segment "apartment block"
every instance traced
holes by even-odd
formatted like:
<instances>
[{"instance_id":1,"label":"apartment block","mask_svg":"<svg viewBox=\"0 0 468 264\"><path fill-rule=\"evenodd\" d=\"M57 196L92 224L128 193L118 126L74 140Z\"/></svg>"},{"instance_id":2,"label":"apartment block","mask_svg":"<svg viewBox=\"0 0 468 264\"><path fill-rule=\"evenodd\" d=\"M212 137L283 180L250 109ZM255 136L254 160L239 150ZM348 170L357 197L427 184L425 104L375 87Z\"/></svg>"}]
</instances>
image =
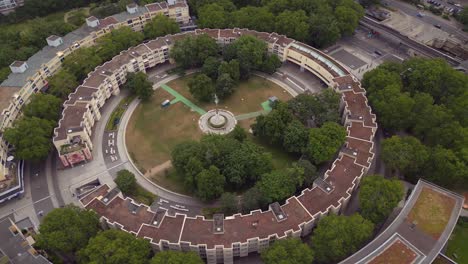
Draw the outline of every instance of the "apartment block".
<instances>
[{"instance_id":1,"label":"apartment block","mask_svg":"<svg viewBox=\"0 0 468 264\"><path fill-rule=\"evenodd\" d=\"M0 13L4 15L6 15L14 11L16 8L21 6L24 5L24 0L0 0Z\"/></svg>"},{"instance_id":2,"label":"apartment block","mask_svg":"<svg viewBox=\"0 0 468 264\"><path fill-rule=\"evenodd\" d=\"M0 181L10 174L6 159L10 155L8 143L3 138L1 132L10 127L19 115L23 104L28 103L32 94L46 90L48 86L47 78L53 75L59 70L64 59L76 50L82 47L88 47L94 45L97 39L122 26L128 26L135 31L142 31L144 26L148 22L157 14L164 14L179 21L182 29L192 29L197 26L191 22L188 10L188 5L183 1L171 1L171 4L159 3L163 8L159 12L150 13L146 7L133 4L128 6L127 11L102 19L91 17L86 20L86 24L80 28L64 36L49 36L46 40L48 45L24 62L14 62L11 66L12 73L0 85ZM117 86L125 81L125 76L117 73L116 79L107 78L112 87L103 91L103 96L114 93ZM0 8L3 6L22 5L23 0L0 0ZM142 70L145 66L144 60L155 65L152 59L141 58L138 67ZM85 145L91 146L90 142Z\"/></svg>"},{"instance_id":3,"label":"apartment block","mask_svg":"<svg viewBox=\"0 0 468 264\"><path fill-rule=\"evenodd\" d=\"M235 258L246 256L253 252L261 252L277 240L289 237L300 237L310 234L313 228L322 217L331 213L339 214L345 209L352 195L369 168L374 156L374 146L373 141L377 126L375 119L360 83L340 64L320 51L304 44L274 33L266 33L243 29L201 29L195 31L161 37L122 52L111 60L98 67L89 75L89 79L95 79L92 85L97 89L89 91L96 94L108 85L117 83L117 87L123 84L126 73L136 71L142 71L168 61L170 50L175 42L188 36L205 34L215 39L219 45L226 45L243 35L252 35L266 42L270 53L277 54L282 61L288 61L299 65L303 71L313 74L324 81L341 95L342 119L347 131L347 138L337 157L325 174L297 196L290 197L285 204L272 203L266 211L256 210L246 214L236 214L231 216L215 215L213 219L206 219L202 216L190 217L184 214L169 215L166 210L159 209L155 211L145 205L139 204L104 185L99 187L81 200L82 205L97 212L101 217L102 227L120 229L149 240L155 251L173 250L194 251L210 263L233 263ZM105 73L108 78L92 77ZM85 81L77 90L83 86L91 81ZM67 120L65 111L63 120ZM100 86L98 82L107 84Z\"/></svg>"}]
</instances>

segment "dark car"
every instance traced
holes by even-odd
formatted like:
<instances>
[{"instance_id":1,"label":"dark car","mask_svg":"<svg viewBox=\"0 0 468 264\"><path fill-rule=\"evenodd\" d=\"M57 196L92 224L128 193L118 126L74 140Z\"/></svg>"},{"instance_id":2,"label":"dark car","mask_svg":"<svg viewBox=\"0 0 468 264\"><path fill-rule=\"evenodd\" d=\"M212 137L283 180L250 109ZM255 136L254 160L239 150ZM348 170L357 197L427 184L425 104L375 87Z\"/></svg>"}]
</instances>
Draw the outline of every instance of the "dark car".
<instances>
[{"instance_id":1,"label":"dark car","mask_svg":"<svg viewBox=\"0 0 468 264\"><path fill-rule=\"evenodd\" d=\"M435 27L439 29L441 29L441 25L439 24L434 24L434 28Z\"/></svg>"}]
</instances>

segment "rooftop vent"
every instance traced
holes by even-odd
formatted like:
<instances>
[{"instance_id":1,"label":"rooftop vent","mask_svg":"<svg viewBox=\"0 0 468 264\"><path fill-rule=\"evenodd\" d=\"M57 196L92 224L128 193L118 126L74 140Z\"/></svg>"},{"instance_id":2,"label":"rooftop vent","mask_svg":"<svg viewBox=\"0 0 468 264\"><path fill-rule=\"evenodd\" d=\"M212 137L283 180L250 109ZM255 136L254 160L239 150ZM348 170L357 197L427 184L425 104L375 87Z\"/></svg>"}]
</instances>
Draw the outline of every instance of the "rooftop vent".
<instances>
[{"instance_id":1,"label":"rooftop vent","mask_svg":"<svg viewBox=\"0 0 468 264\"><path fill-rule=\"evenodd\" d=\"M331 191L331 188L330 187L326 187L326 191L329 192Z\"/></svg>"},{"instance_id":2,"label":"rooftop vent","mask_svg":"<svg viewBox=\"0 0 468 264\"><path fill-rule=\"evenodd\" d=\"M27 63L24 61L14 61L9 67L13 73L22 73L26 71L28 67Z\"/></svg>"},{"instance_id":3,"label":"rooftop vent","mask_svg":"<svg viewBox=\"0 0 468 264\"><path fill-rule=\"evenodd\" d=\"M109 200L107 197L103 199L103 202L107 203Z\"/></svg>"},{"instance_id":4,"label":"rooftop vent","mask_svg":"<svg viewBox=\"0 0 468 264\"><path fill-rule=\"evenodd\" d=\"M285 217L281 214L277 216L279 217L278 218L281 220Z\"/></svg>"},{"instance_id":5,"label":"rooftop vent","mask_svg":"<svg viewBox=\"0 0 468 264\"><path fill-rule=\"evenodd\" d=\"M46 39L48 45L52 47L57 47L63 43L63 41L61 37L54 35L52 35L47 38Z\"/></svg>"},{"instance_id":6,"label":"rooftop vent","mask_svg":"<svg viewBox=\"0 0 468 264\"><path fill-rule=\"evenodd\" d=\"M100 23L99 24L99 19L95 18L97 17L91 16L86 19L86 22L88 26L93 28L97 27Z\"/></svg>"},{"instance_id":7,"label":"rooftop vent","mask_svg":"<svg viewBox=\"0 0 468 264\"><path fill-rule=\"evenodd\" d=\"M356 152L351 153L355 156L357 156L358 153Z\"/></svg>"},{"instance_id":8,"label":"rooftop vent","mask_svg":"<svg viewBox=\"0 0 468 264\"><path fill-rule=\"evenodd\" d=\"M74 131L72 129L68 129L67 132L70 133Z\"/></svg>"},{"instance_id":9,"label":"rooftop vent","mask_svg":"<svg viewBox=\"0 0 468 264\"><path fill-rule=\"evenodd\" d=\"M153 221L153 225L157 226L158 225L158 221Z\"/></svg>"},{"instance_id":10,"label":"rooftop vent","mask_svg":"<svg viewBox=\"0 0 468 264\"><path fill-rule=\"evenodd\" d=\"M134 3L127 5L126 8L127 12L131 14L133 14L137 12L138 10L138 5L137 5Z\"/></svg>"}]
</instances>

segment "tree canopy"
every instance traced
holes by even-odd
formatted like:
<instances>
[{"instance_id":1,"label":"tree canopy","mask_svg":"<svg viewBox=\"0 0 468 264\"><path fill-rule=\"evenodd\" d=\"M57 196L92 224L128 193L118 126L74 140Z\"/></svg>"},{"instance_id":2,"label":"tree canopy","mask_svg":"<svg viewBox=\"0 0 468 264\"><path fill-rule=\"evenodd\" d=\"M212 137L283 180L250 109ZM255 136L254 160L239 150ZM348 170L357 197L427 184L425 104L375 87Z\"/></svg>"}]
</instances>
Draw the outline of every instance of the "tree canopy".
<instances>
[{"instance_id":1,"label":"tree canopy","mask_svg":"<svg viewBox=\"0 0 468 264\"><path fill-rule=\"evenodd\" d=\"M261 258L265 264L282 264L286 263L305 264L309 264L313 262L314 258L313 252L310 247L299 239L295 238L285 239L276 241L273 245L268 248L261 253Z\"/></svg>"},{"instance_id":2,"label":"tree canopy","mask_svg":"<svg viewBox=\"0 0 468 264\"><path fill-rule=\"evenodd\" d=\"M41 248L56 252L68 254L75 253L86 246L89 239L97 234L99 229L99 219L96 213L92 211L82 209L76 206L70 205L62 208L57 208L53 210L44 217L43 221L39 227L39 233L36 238L37 245Z\"/></svg>"},{"instance_id":3,"label":"tree canopy","mask_svg":"<svg viewBox=\"0 0 468 264\"><path fill-rule=\"evenodd\" d=\"M55 122L35 117L24 117L15 121L12 127L7 128L4 133L5 140L15 146L15 158L33 161L38 161L47 157L51 147L51 138Z\"/></svg>"},{"instance_id":4,"label":"tree canopy","mask_svg":"<svg viewBox=\"0 0 468 264\"><path fill-rule=\"evenodd\" d=\"M158 253L151 259L150 264L202 264L205 262L194 252L189 252L169 251L163 251Z\"/></svg>"},{"instance_id":5,"label":"tree canopy","mask_svg":"<svg viewBox=\"0 0 468 264\"><path fill-rule=\"evenodd\" d=\"M125 169L117 172L117 176L115 180L117 186L123 193L127 194L132 193L135 189L137 184L136 181L134 174L129 171Z\"/></svg>"},{"instance_id":6,"label":"tree canopy","mask_svg":"<svg viewBox=\"0 0 468 264\"><path fill-rule=\"evenodd\" d=\"M204 33L203 35L194 36L190 36L183 39L175 42L174 46L171 50L170 56L176 61L177 65L185 69L202 66L205 61L208 57L214 57L218 54L219 48L215 40Z\"/></svg>"},{"instance_id":7,"label":"tree canopy","mask_svg":"<svg viewBox=\"0 0 468 264\"><path fill-rule=\"evenodd\" d=\"M54 74L52 77L51 76L48 80L49 87L47 91L50 94L62 99L66 99L70 93L74 91L75 89L79 84L75 76L69 72L63 69Z\"/></svg>"},{"instance_id":8,"label":"tree canopy","mask_svg":"<svg viewBox=\"0 0 468 264\"><path fill-rule=\"evenodd\" d=\"M62 102L60 99L52 95L39 93L40 94L34 94L31 98L29 103L24 106L23 110L23 114L27 117L35 117L52 121L57 122L60 116L60 110Z\"/></svg>"},{"instance_id":9,"label":"tree canopy","mask_svg":"<svg viewBox=\"0 0 468 264\"><path fill-rule=\"evenodd\" d=\"M89 239L89 243L84 248L79 251L80 262L85 263L108 264L123 264L121 263L136 264L147 263L151 252L151 247L149 241L141 238L137 238L132 234L119 230L111 229L100 232L96 236Z\"/></svg>"},{"instance_id":10,"label":"tree canopy","mask_svg":"<svg viewBox=\"0 0 468 264\"><path fill-rule=\"evenodd\" d=\"M393 134L399 132L409 133L412 137L394 137L384 141L383 150L383 157L389 167L400 172L409 180L415 182L418 178L422 177L446 186L468 183L468 179L459 173L451 174L449 178L446 172L442 172L441 167L453 171L464 172L468 170L466 154L466 147L468 143L467 111L468 101L468 76L454 69L443 60L437 59L412 58L401 64L395 63L385 63L373 70L365 73L362 83L367 90L369 101L378 117L379 123L386 131ZM432 168L431 170L422 168Z\"/></svg>"},{"instance_id":11,"label":"tree canopy","mask_svg":"<svg viewBox=\"0 0 468 264\"><path fill-rule=\"evenodd\" d=\"M217 198L222 194L224 190L225 178L220 172L220 171L217 167L212 165L207 169L202 170L197 176L197 184L198 188L197 193L200 198L205 201L213 200L213 199Z\"/></svg>"},{"instance_id":12,"label":"tree canopy","mask_svg":"<svg viewBox=\"0 0 468 264\"><path fill-rule=\"evenodd\" d=\"M311 240L313 251L314 249L315 258L318 262L333 263L337 263L344 258L358 250L364 243L370 239L375 225L371 221L364 219L361 215L357 214L349 216L338 216L333 214L324 217L320 220L315 230Z\"/></svg>"},{"instance_id":13,"label":"tree canopy","mask_svg":"<svg viewBox=\"0 0 468 264\"><path fill-rule=\"evenodd\" d=\"M390 214L400 201L403 198L404 192L403 184L397 180L389 180L380 175L369 175L364 177L360 186L359 196L359 203L362 216L376 224L382 223Z\"/></svg>"},{"instance_id":14,"label":"tree canopy","mask_svg":"<svg viewBox=\"0 0 468 264\"><path fill-rule=\"evenodd\" d=\"M197 74L197 75L189 80L188 85L190 93L199 101L204 102L209 102L214 100L215 90L216 92L215 87L212 81L207 75L203 74Z\"/></svg>"},{"instance_id":15,"label":"tree canopy","mask_svg":"<svg viewBox=\"0 0 468 264\"><path fill-rule=\"evenodd\" d=\"M154 92L152 85L152 81L151 83L148 79L148 77L145 73L141 72L134 73L130 71L127 75L126 79L127 79L126 83L124 84L124 88L130 90L130 92L138 96L141 100L146 101L150 99Z\"/></svg>"},{"instance_id":16,"label":"tree canopy","mask_svg":"<svg viewBox=\"0 0 468 264\"><path fill-rule=\"evenodd\" d=\"M180 33L180 28L176 21L164 15L157 15L149 22L144 26L144 30L143 31L145 38L149 39L153 39L157 37L164 36L170 34Z\"/></svg>"},{"instance_id":17,"label":"tree canopy","mask_svg":"<svg viewBox=\"0 0 468 264\"><path fill-rule=\"evenodd\" d=\"M311 159L317 164L322 163L332 158L344 143L346 138L346 132L345 128L340 125L336 123L330 122L326 122L322 127L318 128L314 128L310 130L309 143L308 147L306 152Z\"/></svg>"},{"instance_id":18,"label":"tree canopy","mask_svg":"<svg viewBox=\"0 0 468 264\"><path fill-rule=\"evenodd\" d=\"M293 194L296 190L296 188L302 185L304 180L304 171L301 167L294 165L293 167L282 170L273 170L272 172L263 174L260 181L256 183L260 191L268 203L276 201L281 201L287 198Z\"/></svg>"}]
</instances>

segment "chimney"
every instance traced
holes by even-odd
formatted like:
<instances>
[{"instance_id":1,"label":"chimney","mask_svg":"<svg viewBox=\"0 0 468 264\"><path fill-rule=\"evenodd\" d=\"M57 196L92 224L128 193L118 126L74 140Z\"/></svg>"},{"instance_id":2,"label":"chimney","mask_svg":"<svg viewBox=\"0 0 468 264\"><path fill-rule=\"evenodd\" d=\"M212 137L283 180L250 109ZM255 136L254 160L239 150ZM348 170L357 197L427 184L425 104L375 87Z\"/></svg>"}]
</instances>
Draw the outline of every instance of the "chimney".
<instances>
[{"instance_id":1,"label":"chimney","mask_svg":"<svg viewBox=\"0 0 468 264\"><path fill-rule=\"evenodd\" d=\"M99 19L95 18L97 17L92 16L87 18L86 17L86 22L88 26L93 28L97 27L100 23L99 24Z\"/></svg>"},{"instance_id":2,"label":"chimney","mask_svg":"<svg viewBox=\"0 0 468 264\"><path fill-rule=\"evenodd\" d=\"M14 61L9 67L13 73L21 73L25 72L28 67L27 63L24 61Z\"/></svg>"},{"instance_id":3,"label":"chimney","mask_svg":"<svg viewBox=\"0 0 468 264\"><path fill-rule=\"evenodd\" d=\"M133 14L137 12L138 10L138 5L134 3L132 3L128 5L127 4L126 9L129 14Z\"/></svg>"},{"instance_id":4,"label":"chimney","mask_svg":"<svg viewBox=\"0 0 468 264\"><path fill-rule=\"evenodd\" d=\"M56 47L62 44L63 42L62 38L58 36L54 35L52 35L47 38L46 39L48 45L52 47Z\"/></svg>"}]
</instances>

